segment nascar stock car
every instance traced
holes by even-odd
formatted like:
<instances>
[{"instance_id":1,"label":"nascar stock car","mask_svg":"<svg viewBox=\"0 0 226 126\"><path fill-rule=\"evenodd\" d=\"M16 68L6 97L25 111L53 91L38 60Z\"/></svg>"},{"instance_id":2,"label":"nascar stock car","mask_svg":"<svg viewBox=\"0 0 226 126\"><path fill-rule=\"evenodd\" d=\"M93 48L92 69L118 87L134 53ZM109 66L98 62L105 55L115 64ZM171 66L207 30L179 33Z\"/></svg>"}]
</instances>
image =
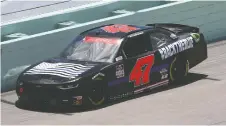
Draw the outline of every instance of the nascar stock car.
<instances>
[{"instance_id":1,"label":"nascar stock car","mask_svg":"<svg viewBox=\"0 0 226 126\"><path fill-rule=\"evenodd\" d=\"M18 102L23 103L38 103L52 105L59 105L86 106L84 105L98 106L106 102L138 94L160 86L172 84L176 81L182 80L188 74L188 70L207 59L207 45L203 33L200 33L199 28L185 25L177 24L162 23L160 24L149 24L142 26L122 24L112 24L104 25L90 29L79 34L62 52L59 56L44 60L32 65L23 71L18 78L16 86L16 92L18 96Z\"/></svg>"}]
</instances>

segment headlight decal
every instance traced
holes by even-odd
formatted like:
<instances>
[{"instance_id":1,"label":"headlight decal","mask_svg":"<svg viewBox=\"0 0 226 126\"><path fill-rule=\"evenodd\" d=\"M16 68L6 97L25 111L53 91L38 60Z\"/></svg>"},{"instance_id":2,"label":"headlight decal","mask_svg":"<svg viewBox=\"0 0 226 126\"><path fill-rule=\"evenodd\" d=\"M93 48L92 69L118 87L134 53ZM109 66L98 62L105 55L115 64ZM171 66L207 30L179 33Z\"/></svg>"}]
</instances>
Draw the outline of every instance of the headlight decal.
<instances>
[{"instance_id":1,"label":"headlight decal","mask_svg":"<svg viewBox=\"0 0 226 126\"><path fill-rule=\"evenodd\" d=\"M80 85L78 84L72 84L66 85L67 84L63 85L57 86L57 88L62 89L69 89L76 88Z\"/></svg>"}]
</instances>

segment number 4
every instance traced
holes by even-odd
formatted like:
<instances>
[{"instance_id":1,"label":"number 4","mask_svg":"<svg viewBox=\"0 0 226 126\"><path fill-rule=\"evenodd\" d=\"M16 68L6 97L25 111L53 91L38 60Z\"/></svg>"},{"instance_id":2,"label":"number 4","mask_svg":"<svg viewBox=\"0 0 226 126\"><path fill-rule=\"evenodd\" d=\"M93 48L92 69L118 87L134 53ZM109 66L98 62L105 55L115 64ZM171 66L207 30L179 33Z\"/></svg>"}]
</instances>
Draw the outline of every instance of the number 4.
<instances>
[{"instance_id":1,"label":"number 4","mask_svg":"<svg viewBox=\"0 0 226 126\"><path fill-rule=\"evenodd\" d=\"M154 63L154 54L153 54L137 59L136 63L133 69L130 74L129 80L130 82L135 81L135 85L134 85L135 87L139 86L143 84L146 84L150 82L150 71ZM144 70L143 68L144 66Z\"/></svg>"}]
</instances>

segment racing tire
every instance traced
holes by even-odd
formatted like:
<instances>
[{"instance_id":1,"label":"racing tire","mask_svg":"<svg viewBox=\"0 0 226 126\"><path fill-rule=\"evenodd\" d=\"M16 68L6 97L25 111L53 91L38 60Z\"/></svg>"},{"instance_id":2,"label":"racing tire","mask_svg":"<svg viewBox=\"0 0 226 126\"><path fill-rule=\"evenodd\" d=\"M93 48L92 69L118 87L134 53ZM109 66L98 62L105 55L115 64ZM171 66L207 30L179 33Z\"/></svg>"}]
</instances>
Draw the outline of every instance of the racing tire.
<instances>
[{"instance_id":1,"label":"racing tire","mask_svg":"<svg viewBox=\"0 0 226 126\"><path fill-rule=\"evenodd\" d=\"M106 87L102 84L97 84L91 88L90 89L89 93L88 91L87 99L89 103L88 104L92 106L99 106L104 104L107 100L106 91Z\"/></svg>"},{"instance_id":2,"label":"racing tire","mask_svg":"<svg viewBox=\"0 0 226 126\"><path fill-rule=\"evenodd\" d=\"M185 78L188 74L189 68L189 61L185 58L187 57L175 57L172 61L170 65L170 69L169 73L170 79L170 83L177 84L181 84L181 82L183 82Z\"/></svg>"}]
</instances>

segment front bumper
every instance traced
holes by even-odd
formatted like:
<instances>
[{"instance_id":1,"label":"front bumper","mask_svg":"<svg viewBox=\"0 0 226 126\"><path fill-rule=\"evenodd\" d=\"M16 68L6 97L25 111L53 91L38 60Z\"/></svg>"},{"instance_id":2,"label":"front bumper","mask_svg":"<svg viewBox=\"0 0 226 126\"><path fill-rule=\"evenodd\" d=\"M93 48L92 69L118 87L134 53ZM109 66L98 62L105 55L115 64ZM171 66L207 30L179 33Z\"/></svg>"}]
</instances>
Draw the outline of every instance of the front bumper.
<instances>
[{"instance_id":1,"label":"front bumper","mask_svg":"<svg viewBox=\"0 0 226 126\"><path fill-rule=\"evenodd\" d=\"M16 90L19 100L19 102L28 103L30 104L31 103L35 105L42 105L61 106L69 106L67 105L74 106L79 106L83 105L84 101L83 94L80 90L80 88L66 89L62 90L53 85L49 86L44 85L26 84L25 84L21 86L17 86Z\"/></svg>"},{"instance_id":2,"label":"front bumper","mask_svg":"<svg viewBox=\"0 0 226 126\"><path fill-rule=\"evenodd\" d=\"M21 102L27 104L33 105L44 106L42 105L51 106L81 106L83 105L83 101L82 98L79 99L75 98L69 98L61 99L56 97L48 98L36 98L26 95L28 96L24 95L22 96L18 96L19 98L19 102ZM81 96L76 96L78 97L83 97Z\"/></svg>"}]
</instances>

